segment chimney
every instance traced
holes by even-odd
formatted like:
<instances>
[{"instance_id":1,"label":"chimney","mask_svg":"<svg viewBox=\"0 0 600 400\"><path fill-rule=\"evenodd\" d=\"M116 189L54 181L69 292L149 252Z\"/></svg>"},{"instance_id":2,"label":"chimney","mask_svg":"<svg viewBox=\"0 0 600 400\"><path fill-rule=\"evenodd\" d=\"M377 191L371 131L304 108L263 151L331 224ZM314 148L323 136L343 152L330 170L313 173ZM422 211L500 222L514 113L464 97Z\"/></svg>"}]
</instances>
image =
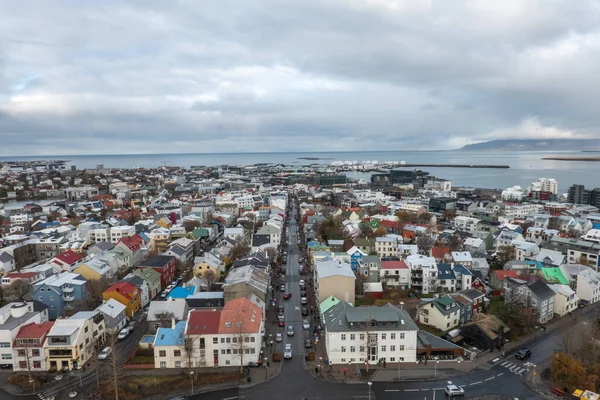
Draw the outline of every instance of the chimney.
<instances>
[{"instance_id":1,"label":"chimney","mask_svg":"<svg viewBox=\"0 0 600 400\"><path fill-rule=\"evenodd\" d=\"M174 329L175 329L176 325L176 323L175 318L172 318L171 321L171 328Z\"/></svg>"}]
</instances>

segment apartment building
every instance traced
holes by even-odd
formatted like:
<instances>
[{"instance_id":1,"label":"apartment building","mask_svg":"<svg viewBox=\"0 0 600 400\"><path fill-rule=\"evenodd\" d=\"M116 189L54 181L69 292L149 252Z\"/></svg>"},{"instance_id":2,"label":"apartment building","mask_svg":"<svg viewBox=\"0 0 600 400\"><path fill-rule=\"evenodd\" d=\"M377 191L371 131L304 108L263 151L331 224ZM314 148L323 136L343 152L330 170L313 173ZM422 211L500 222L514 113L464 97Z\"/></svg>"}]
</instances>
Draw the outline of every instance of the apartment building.
<instances>
[{"instance_id":1,"label":"apartment building","mask_svg":"<svg viewBox=\"0 0 600 400\"><path fill-rule=\"evenodd\" d=\"M48 313L49 319L53 320L59 317L64 316L66 312L72 310L77 304L85 304L87 301L87 283L81 275L68 272L64 272L59 274L51 276L35 284L33 295L33 299L37 300L49 307Z\"/></svg>"},{"instance_id":2,"label":"apartment building","mask_svg":"<svg viewBox=\"0 0 600 400\"><path fill-rule=\"evenodd\" d=\"M39 372L48 370L45 357L45 344L47 335L55 323L51 321L49 322L36 323L32 322L21 326L14 340L13 355L13 371L26 371Z\"/></svg>"},{"instance_id":3,"label":"apartment building","mask_svg":"<svg viewBox=\"0 0 600 400\"><path fill-rule=\"evenodd\" d=\"M55 321L53 325L47 334L47 339L45 345L45 349L46 367L48 371L70 371L87 362L95 353L94 349L95 343L93 336L93 327L91 322L87 319L60 319Z\"/></svg>"},{"instance_id":4,"label":"apartment building","mask_svg":"<svg viewBox=\"0 0 600 400\"><path fill-rule=\"evenodd\" d=\"M431 292L435 292L437 290L438 282L438 273L437 264L434 258L421 255L413 255L407 257L405 261L410 270L410 287L419 293L427 294Z\"/></svg>"}]
</instances>

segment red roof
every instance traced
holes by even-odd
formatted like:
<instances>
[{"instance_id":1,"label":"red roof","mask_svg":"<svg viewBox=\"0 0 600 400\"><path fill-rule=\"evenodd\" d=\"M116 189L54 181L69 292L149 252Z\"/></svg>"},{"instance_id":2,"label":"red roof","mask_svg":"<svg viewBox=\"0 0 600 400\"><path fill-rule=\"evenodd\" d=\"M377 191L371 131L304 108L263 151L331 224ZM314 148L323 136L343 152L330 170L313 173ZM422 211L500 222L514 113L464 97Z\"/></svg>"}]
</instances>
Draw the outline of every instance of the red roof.
<instances>
[{"instance_id":1,"label":"red roof","mask_svg":"<svg viewBox=\"0 0 600 400\"><path fill-rule=\"evenodd\" d=\"M397 221L383 220L382 222L381 220L380 226L388 227L392 228L401 229L401 225L399 221Z\"/></svg>"},{"instance_id":2,"label":"red roof","mask_svg":"<svg viewBox=\"0 0 600 400\"><path fill-rule=\"evenodd\" d=\"M192 310L189 314L187 325L187 333L195 335L211 334L218 334L221 315L221 311L203 310Z\"/></svg>"},{"instance_id":3,"label":"red roof","mask_svg":"<svg viewBox=\"0 0 600 400\"><path fill-rule=\"evenodd\" d=\"M63 263L65 263L69 265L71 265L84 258L83 254L76 253L73 251L69 250L56 256L55 258Z\"/></svg>"},{"instance_id":4,"label":"red roof","mask_svg":"<svg viewBox=\"0 0 600 400\"><path fill-rule=\"evenodd\" d=\"M19 330L16 336L16 339L25 338L40 338L45 337L50 330L54 326L54 321L49 321L51 322L46 322L41 324L31 323L22 326Z\"/></svg>"},{"instance_id":5,"label":"red roof","mask_svg":"<svg viewBox=\"0 0 600 400\"><path fill-rule=\"evenodd\" d=\"M446 254L450 254L450 250L449 248L441 247L432 247L431 252L431 256L437 259L439 259L443 258Z\"/></svg>"},{"instance_id":6,"label":"red roof","mask_svg":"<svg viewBox=\"0 0 600 400\"><path fill-rule=\"evenodd\" d=\"M125 237L121 238L117 244L122 243L132 251L137 251L140 247L143 242L143 239L137 234L134 235L129 237Z\"/></svg>"},{"instance_id":7,"label":"red roof","mask_svg":"<svg viewBox=\"0 0 600 400\"><path fill-rule=\"evenodd\" d=\"M26 279L26 280L34 277L38 275L38 273L36 272L23 272L21 273L15 272L13 273L8 273L4 275L4 278L17 279Z\"/></svg>"},{"instance_id":8,"label":"red roof","mask_svg":"<svg viewBox=\"0 0 600 400\"><path fill-rule=\"evenodd\" d=\"M134 292L138 290L134 285L128 282L117 282L105 290L104 293L116 292L121 294L129 299L133 299L135 296Z\"/></svg>"},{"instance_id":9,"label":"red roof","mask_svg":"<svg viewBox=\"0 0 600 400\"><path fill-rule=\"evenodd\" d=\"M404 261L399 260L401 261L382 261L382 269L408 269L408 267L404 262Z\"/></svg>"},{"instance_id":10,"label":"red roof","mask_svg":"<svg viewBox=\"0 0 600 400\"><path fill-rule=\"evenodd\" d=\"M498 280L503 281L508 277L513 278L519 278L518 272L515 270L510 270L506 271L502 270L495 270L494 272Z\"/></svg>"}]
</instances>

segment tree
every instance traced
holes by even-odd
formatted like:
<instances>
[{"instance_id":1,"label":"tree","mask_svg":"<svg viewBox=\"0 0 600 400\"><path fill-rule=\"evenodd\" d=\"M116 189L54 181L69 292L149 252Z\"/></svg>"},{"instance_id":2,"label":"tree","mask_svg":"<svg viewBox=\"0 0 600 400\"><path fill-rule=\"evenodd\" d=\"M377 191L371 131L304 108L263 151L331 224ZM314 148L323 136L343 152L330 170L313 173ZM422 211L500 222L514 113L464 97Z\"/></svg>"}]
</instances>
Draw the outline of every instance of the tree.
<instances>
[{"instance_id":1,"label":"tree","mask_svg":"<svg viewBox=\"0 0 600 400\"><path fill-rule=\"evenodd\" d=\"M115 393L115 400L119 400L119 394L120 368L118 364L118 360L117 353L118 350L116 344L117 340L116 336L116 332L112 332L114 333L108 335L108 346L112 349L111 354L109 358L108 368L109 382L111 382Z\"/></svg>"},{"instance_id":2,"label":"tree","mask_svg":"<svg viewBox=\"0 0 600 400\"><path fill-rule=\"evenodd\" d=\"M358 296L364 296L365 293L368 286L368 277L363 274L359 272L355 272L355 294Z\"/></svg>"},{"instance_id":3,"label":"tree","mask_svg":"<svg viewBox=\"0 0 600 400\"><path fill-rule=\"evenodd\" d=\"M244 241L238 242L231 250L229 257L230 264L232 264L237 260L247 256L249 253L251 248L250 248L249 244L245 239Z\"/></svg>"},{"instance_id":4,"label":"tree","mask_svg":"<svg viewBox=\"0 0 600 400\"><path fill-rule=\"evenodd\" d=\"M457 214L455 209L446 209L443 214L443 218L447 221L452 220L456 217Z\"/></svg>"},{"instance_id":5,"label":"tree","mask_svg":"<svg viewBox=\"0 0 600 400\"><path fill-rule=\"evenodd\" d=\"M577 389L584 388L588 390L595 391L596 389L596 382L598 382L598 372L597 368L590 370L582 363L575 360L565 353L559 352L553 354L551 365L551 370L550 375L552 382L566 388L571 392Z\"/></svg>"},{"instance_id":6,"label":"tree","mask_svg":"<svg viewBox=\"0 0 600 400\"><path fill-rule=\"evenodd\" d=\"M381 237L387 235L387 232L385 228L383 227L378 227L374 232L374 236L377 237Z\"/></svg>"},{"instance_id":7,"label":"tree","mask_svg":"<svg viewBox=\"0 0 600 400\"><path fill-rule=\"evenodd\" d=\"M243 373L245 364L244 363L244 356L253 352L255 352L255 346L254 344L255 336L247 332L246 326L244 323L245 318L242 310L238 312L233 312L234 317L230 323L231 327L231 342L230 346L232 353L235 357L240 359L240 373Z\"/></svg>"},{"instance_id":8,"label":"tree","mask_svg":"<svg viewBox=\"0 0 600 400\"><path fill-rule=\"evenodd\" d=\"M513 298L509 301L505 301L504 305L499 310L498 317L508 325L512 331L518 335L522 335L528 332L532 327L536 325L538 321L536 311L520 296Z\"/></svg>"},{"instance_id":9,"label":"tree","mask_svg":"<svg viewBox=\"0 0 600 400\"><path fill-rule=\"evenodd\" d=\"M333 240L339 240L344 238L344 232L341 219L337 217L328 217L318 225L317 231L320 236L324 241Z\"/></svg>"},{"instance_id":10,"label":"tree","mask_svg":"<svg viewBox=\"0 0 600 400\"><path fill-rule=\"evenodd\" d=\"M418 222L423 224L427 224L431 221L432 215L426 212L418 216L417 221Z\"/></svg>"},{"instance_id":11,"label":"tree","mask_svg":"<svg viewBox=\"0 0 600 400\"><path fill-rule=\"evenodd\" d=\"M277 252L274 248L270 247L266 249L267 257L268 255L269 264L270 266L274 266L276 262L277 256Z\"/></svg>"},{"instance_id":12,"label":"tree","mask_svg":"<svg viewBox=\"0 0 600 400\"><path fill-rule=\"evenodd\" d=\"M192 232L193 231L201 226L200 222L195 220L185 220L183 223L183 225L186 231L186 233Z\"/></svg>"},{"instance_id":13,"label":"tree","mask_svg":"<svg viewBox=\"0 0 600 400\"><path fill-rule=\"evenodd\" d=\"M102 293L110 286L110 282L107 278L103 277L99 279L91 279L87 281L87 285L88 304L90 308L95 308L101 304L103 300Z\"/></svg>"},{"instance_id":14,"label":"tree","mask_svg":"<svg viewBox=\"0 0 600 400\"><path fill-rule=\"evenodd\" d=\"M428 255L430 254L430 251L435 244L435 239L431 236L429 234L425 234L417 237L416 243L420 252L423 254Z\"/></svg>"},{"instance_id":15,"label":"tree","mask_svg":"<svg viewBox=\"0 0 600 400\"><path fill-rule=\"evenodd\" d=\"M560 232L560 221L559 217L553 216L548 219L548 223L547 228L550 229L559 230Z\"/></svg>"},{"instance_id":16,"label":"tree","mask_svg":"<svg viewBox=\"0 0 600 400\"><path fill-rule=\"evenodd\" d=\"M204 281L205 282L209 292L212 290L212 285L220 280L220 275L211 268L210 269L204 270L201 275L201 277Z\"/></svg>"},{"instance_id":17,"label":"tree","mask_svg":"<svg viewBox=\"0 0 600 400\"><path fill-rule=\"evenodd\" d=\"M417 221L417 217L415 213L410 213L403 211L398 212L394 215L399 219L400 222L407 222L416 223Z\"/></svg>"},{"instance_id":18,"label":"tree","mask_svg":"<svg viewBox=\"0 0 600 400\"><path fill-rule=\"evenodd\" d=\"M23 301L30 297L30 285L25 281L21 279L17 279L9 285L9 295L15 299L19 301Z\"/></svg>"},{"instance_id":19,"label":"tree","mask_svg":"<svg viewBox=\"0 0 600 400\"><path fill-rule=\"evenodd\" d=\"M515 259L516 255L516 251L514 247L509 245L505 245L503 246L499 246L496 252L496 260L494 264L495 268L493 269L502 269L506 263Z\"/></svg>"}]
</instances>

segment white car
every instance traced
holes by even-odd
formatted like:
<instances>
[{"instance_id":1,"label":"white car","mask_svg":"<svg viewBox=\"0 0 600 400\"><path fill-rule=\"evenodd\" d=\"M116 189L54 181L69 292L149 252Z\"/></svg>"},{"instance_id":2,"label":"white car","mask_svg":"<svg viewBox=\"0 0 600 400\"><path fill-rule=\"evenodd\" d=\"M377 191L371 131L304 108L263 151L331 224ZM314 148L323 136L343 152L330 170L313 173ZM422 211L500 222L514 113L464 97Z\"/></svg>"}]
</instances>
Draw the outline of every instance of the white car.
<instances>
[{"instance_id":1,"label":"white car","mask_svg":"<svg viewBox=\"0 0 600 400\"><path fill-rule=\"evenodd\" d=\"M302 305L306 305L307 303L307 298L305 297L301 297L301 303Z\"/></svg>"},{"instance_id":2,"label":"white car","mask_svg":"<svg viewBox=\"0 0 600 400\"><path fill-rule=\"evenodd\" d=\"M292 346L291 344L287 344L285 345L284 354L284 359L291 359L292 357Z\"/></svg>"},{"instance_id":3,"label":"white car","mask_svg":"<svg viewBox=\"0 0 600 400\"><path fill-rule=\"evenodd\" d=\"M126 338L129 334L130 332L128 327L124 328L119 332L118 337L117 335L118 340L122 340Z\"/></svg>"},{"instance_id":4,"label":"white car","mask_svg":"<svg viewBox=\"0 0 600 400\"><path fill-rule=\"evenodd\" d=\"M100 360L104 360L108 358L112 352L112 348L108 347L106 347L99 353L97 358Z\"/></svg>"},{"instance_id":5,"label":"white car","mask_svg":"<svg viewBox=\"0 0 600 400\"><path fill-rule=\"evenodd\" d=\"M303 322L303 329L308 330L310 329L310 324L308 319L304 319Z\"/></svg>"},{"instance_id":6,"label":"white car","mask_svg":"<svg viewBox=\"0 0 600 400\"><path fill-rule=\"evenodd\" d=\"M299 284L302 288L305 284L304 280L300 280L299 283Z\"/></svg>"},{"instance_id":7,"label":"white car","mask_svg":"<svg viewBox=\"0 0 600 400\"><path fill-rule=\"evenodd\" d=\"M457 396L464 396L464 389L455 385L447 385L445 389L445 393L450 397Z\"/></svg>"},{"instance_id":8,"label":"white car","mask_svg":"<svg viewBox=\"0 0 600 400\"><path fill-rule=\"evenodd\" d=\"M283 339L282 333L281 332L277 332L275 337L275 341L277 342L281 342Z\"/></svg>"}]
</instances>

